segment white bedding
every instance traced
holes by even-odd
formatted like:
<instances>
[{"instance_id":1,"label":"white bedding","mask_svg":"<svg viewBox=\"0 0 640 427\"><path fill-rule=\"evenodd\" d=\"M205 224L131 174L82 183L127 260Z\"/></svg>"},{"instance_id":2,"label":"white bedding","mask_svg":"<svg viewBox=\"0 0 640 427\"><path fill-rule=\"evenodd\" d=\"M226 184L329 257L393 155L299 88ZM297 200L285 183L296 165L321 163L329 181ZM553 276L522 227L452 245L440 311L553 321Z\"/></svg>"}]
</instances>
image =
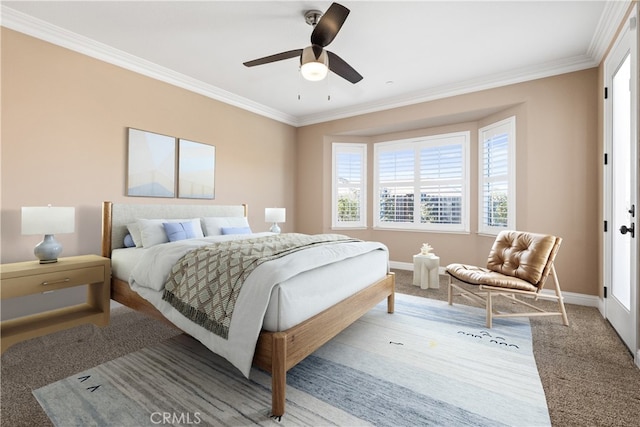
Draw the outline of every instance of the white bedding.
<instances>
[{"instance_id":1,"label":"white bedding","mask_svg":"<svg viewBox=\"0 0 640 427\"><path fill-rule=\"evenodd\" d=\"M373 251L340 262L327 265L317 268L309 272L304 272L276 285L272 292L264 318L262 329L269 331L283 331L302 322L361 290L385 276L388 271L388 260L386 251ZM112 261L112 272L113 276L128 283L132 270L145 252L145 248L121 248L113 250L111 257ZM337 276L341 278L341 286L331 286ZM158 299L162 297L162 292L158 292Z\"/></svg>"},{"instance_id":2,"label":"white bedding","mask_svg":"<svg viewBox=\"0 0 640 427\"><path fill-rule=\"evenodd\" d=\"M316 314L385 276L388 270L388 250L383 244L376 242L355 242L313 247L260 265L247 278L238 299L229 330L229 338L226 340L187 319L162 298L164 284L174 263L191 249L218 241L257 237L272 233L259 233L250 235L215 236L201 239L193 239L164 244L144 249L138 248L114 250L112 255L113 275L122 279L127 273L131 288L150 302L174 324L199 340L212 351L226 358L248 378L256 342L261 328L269 330L284 330ZM332 286L336 277L340 278L339 286Z\"/></svg>"}]
</instances>

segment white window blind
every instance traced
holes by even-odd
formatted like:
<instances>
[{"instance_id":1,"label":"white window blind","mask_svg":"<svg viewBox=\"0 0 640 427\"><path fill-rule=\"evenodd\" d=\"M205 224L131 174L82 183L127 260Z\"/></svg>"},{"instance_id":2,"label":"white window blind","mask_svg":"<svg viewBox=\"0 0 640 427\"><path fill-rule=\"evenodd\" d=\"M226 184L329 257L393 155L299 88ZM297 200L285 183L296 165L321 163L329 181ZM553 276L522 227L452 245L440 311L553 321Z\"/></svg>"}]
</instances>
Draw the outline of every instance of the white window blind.
<instances>
[{"instance_id":1,"label":"white window blind","mask_svg":"<svg viewBox=\"0 0 640 427\"><path fill-rule=\"evenodd\" d=\"M355 228L366 227L366 144L340 143L332 143L333 157L333 179L332 228Z\"/></svg>"},{"instance_id":2,"label":"white window blind","mask_svg":"<svg viewBox=\"0 0 640 427\"><path fill-rule=\"evenodd\" d=\"M377 197L374 226L382 228L392 228L443 231L468 231L467 199L468 177L468 156L469 132L461 132L416 139L379 143L374 146L375 167L375 193Z\"/></svg>"},{"instance_id":3,"label":"white window blind","mask_svg":"<svg viewBox=\"0 0 640 427\"><path fill-rule=\"evenodd\" d=\"M483 233L496 234L503 229L515 229L515 116L479 129L479 140L481 145L480 156L480 181L479 203L479 231Z\"/></svg>"},{"instance_id":4,"label":"white window blind","mask_svg":"<svg viewBox=\"0 0 640 427\"><path fill-rule=\"evenodd\" d=\"M463 179L465 175L463 168L463 144L458 144L421 148L421 180L421 223L446 224L462 224L462 217Z\"/></svg>"}]
</instances>

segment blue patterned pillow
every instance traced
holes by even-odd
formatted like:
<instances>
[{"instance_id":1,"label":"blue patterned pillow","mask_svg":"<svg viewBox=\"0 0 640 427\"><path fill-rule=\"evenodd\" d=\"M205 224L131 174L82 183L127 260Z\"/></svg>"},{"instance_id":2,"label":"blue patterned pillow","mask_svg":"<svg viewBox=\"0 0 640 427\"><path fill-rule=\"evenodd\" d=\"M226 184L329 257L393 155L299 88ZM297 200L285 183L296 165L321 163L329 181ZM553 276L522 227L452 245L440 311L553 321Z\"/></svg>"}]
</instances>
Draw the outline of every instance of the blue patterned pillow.
<instances>
[{"instance_id":1,"label":"blue patterned pillow","mask_svg":"<svg viewBox=\"0 0 640 427\"><path fill-rule=\"evenodd\" d=\"M171 222L167 223L162 223L169 242L172 242L182 240L189 239L197 237L193 228L193 224L190 222Z\"/></svg>"}]
</instances>

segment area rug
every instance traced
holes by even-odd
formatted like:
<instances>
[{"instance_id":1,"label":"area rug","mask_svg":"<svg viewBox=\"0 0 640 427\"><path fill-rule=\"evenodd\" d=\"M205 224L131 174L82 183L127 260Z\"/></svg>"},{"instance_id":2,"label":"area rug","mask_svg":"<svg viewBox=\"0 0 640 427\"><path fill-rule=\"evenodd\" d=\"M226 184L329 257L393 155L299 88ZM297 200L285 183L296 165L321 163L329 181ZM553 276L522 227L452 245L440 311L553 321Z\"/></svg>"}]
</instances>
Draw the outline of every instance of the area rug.
<instances>
[{"instance_id":1,"label":"area rug","mask_svg":"<svg viewBox=\"0 0 640 427\"><path fill-rule=\"evenodd\" d=\"M33 393L55 426L146 426L169 425L236 426L244 425L319 426L331 425L346 426L374 425L379 426L544 426L550 423L545 397L532 351L531 331L528 319L497 319L492 329L485 328L484 310L462 305L448 306L446 302L397 294L395 314L386 314L386 302L377 306L351 326L288 372L286 412L281 420L270 418L270 376L255 368L248 379L224 360L214 355L193 338L181 335L151 347L129 354L36 390Z\"/></svg>"}]
</instances>

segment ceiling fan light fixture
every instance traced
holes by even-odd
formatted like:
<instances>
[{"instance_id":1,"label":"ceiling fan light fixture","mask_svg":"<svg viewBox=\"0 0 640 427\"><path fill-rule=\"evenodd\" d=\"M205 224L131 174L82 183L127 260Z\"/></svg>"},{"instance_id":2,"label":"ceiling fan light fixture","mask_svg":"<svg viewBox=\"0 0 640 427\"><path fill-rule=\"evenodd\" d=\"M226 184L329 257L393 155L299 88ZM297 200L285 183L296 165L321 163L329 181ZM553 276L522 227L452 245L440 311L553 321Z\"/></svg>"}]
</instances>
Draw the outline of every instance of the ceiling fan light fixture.
<instances>
[{"instance_id":1,"label":"ceiling fan light fixture","mask_svg":"<svg viewBox=\"0 0 640 427\"><path fill-rule=\"evenodd\" d=\"M312 46L309 46L304 49L301 56L301 63L300 72L305 79L311 81L318 81L322 80L327 76L329 68L328 67L328 56L324 49L317 60Z\"/></svg>"}]
</instances>

